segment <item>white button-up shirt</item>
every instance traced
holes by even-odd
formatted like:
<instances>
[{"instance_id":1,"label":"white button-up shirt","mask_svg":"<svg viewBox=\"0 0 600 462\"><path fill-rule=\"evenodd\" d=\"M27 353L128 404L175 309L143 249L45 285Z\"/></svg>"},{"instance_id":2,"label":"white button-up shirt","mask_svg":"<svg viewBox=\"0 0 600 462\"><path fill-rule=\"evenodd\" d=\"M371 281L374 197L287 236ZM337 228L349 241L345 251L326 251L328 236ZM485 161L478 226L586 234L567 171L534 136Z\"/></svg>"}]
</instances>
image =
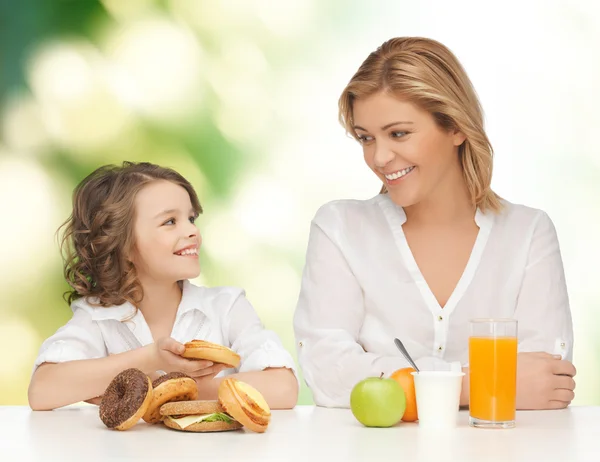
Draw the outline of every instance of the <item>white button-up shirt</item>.
<instances>
[{"instance_id":1,"label":"white button-up shirt","mask_svg":"<svg viewBox=\"0 0 600 462\"><path fill-rule=\"evenodd\" d=\"M236 372L259 371L269 367L284 367L296 372L293 358L283 346L277 334L270 330L265 329L254 309L246 298L243 290L231 287L206 288L194 285L188 281L183 281L182 294L171 336L181 344L194 339L202 339L229 347L241 356L240 366L236 369L227 369L218 375L228 375ZM73 317L52 336L43 342L33 369L45 362L57 363L74 360L99 358L124 352L153 343L152 334L142 312L129 303L111 307L93 307L82 298L72 303Z\"/></svg>"},{"instance_id":2,"label":"white button-up shirt","mask_svg":"<svg viewBox=\"0 0 600 462\"><path fill-rule=\"evenodd\" d=\"M549 217L542 211L504 201L505 207L499 214L476 212L475 219L479 231L466 268L446 305L441 307L423 277L408 245L402 226L406 220L404 210L392 202L388 195L379 195L369 200L342 200L323 205L312 222L300 294L294 318L294 325L299 364L317 405L347 408L351 390L356 383L369 376L387 375L400 368L409 366L394 344L393 338L398 336L420 369L449 369L453 361L468 366L468 341L471 318L513 318L518 320L519 351L545 351L571 360L573 339L572 323L562 261L555 229Z\"/></svg>"}]
</instances>

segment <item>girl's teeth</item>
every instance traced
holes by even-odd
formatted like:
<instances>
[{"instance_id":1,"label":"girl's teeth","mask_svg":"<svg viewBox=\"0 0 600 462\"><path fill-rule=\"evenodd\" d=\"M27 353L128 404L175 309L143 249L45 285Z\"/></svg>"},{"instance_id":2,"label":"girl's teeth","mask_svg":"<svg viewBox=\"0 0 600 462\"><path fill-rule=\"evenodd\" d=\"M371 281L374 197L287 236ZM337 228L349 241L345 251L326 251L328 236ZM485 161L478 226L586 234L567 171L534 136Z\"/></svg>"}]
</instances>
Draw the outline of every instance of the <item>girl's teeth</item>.
<instances>
[{"instance_id":1,"label":"girl's teeth","mask_svg":"<svg viewBox=\"0 0 600 462\"><path fill-rule=\"evenodd\" d=\"M178 253L178 255L182 255L180 256L187 255L197 255L197 249L187 249Z\"/></svg>"}]
</instances>

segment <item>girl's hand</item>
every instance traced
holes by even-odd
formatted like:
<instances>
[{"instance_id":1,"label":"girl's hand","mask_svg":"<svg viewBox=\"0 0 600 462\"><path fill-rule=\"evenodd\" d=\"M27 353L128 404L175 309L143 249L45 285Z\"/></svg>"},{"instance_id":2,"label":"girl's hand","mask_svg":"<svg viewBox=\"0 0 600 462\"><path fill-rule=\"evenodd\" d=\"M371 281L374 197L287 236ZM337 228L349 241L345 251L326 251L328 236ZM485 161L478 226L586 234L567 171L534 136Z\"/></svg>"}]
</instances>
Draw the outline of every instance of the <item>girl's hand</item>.
<instances>
[{"instance_id":1,"label":"girl's hand","mask_svg":"<svg viewBox=\"0 0 600 462\"><path fill-rule=\"evenodd\" d=\"M185 349L184 345L169 337L158 339L154 344L147 346L150 358L149 361L151 373L160 370L167 372L182 372L193 378L202 377L213 374L214 366L211 361L186 359L181 356Z\"/></svg>"}]
</instances>

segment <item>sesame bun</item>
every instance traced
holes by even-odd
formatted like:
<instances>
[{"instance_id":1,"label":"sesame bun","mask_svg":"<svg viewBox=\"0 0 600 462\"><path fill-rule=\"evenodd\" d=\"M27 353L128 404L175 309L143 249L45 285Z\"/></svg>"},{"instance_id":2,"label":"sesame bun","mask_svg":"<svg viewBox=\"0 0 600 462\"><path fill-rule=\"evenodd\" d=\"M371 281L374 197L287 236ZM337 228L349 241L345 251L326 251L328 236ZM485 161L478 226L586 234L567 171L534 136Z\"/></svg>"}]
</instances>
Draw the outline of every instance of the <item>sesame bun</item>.
<instances>
[{"instance_id":1,"label":"sesame bun","mask_svg":"<svg viewBox=\"0 0 600 462\"><path fill-rule=\"evenodd\" d=\"M241 359L239 355L232 350L224 346L203 340L192 340L192 341L185 343L185 351L182 355L182 357L190 359L198 359L209 360L216 364L224 364L232 368L238 368Z\"/></svg>"},{"instance_id":2,"label":"sesame bun","mask_svg":"<svg viewBox=\"0 0 600 462\"><path fill-rule=\"evenodd\" d=\"M163 421L164 425L169 428L180 431L200 433L207 432L214 432L238 430L243 427L240 423L234 420L230 423L221 421L215 422L203 422L195 423L184 428L182 428L174 421L168 418Z\"/></svg>"},{"instance_id":3,"label":"sesame bun","mask_svg":"<svg viewBox=\"0 0 600 462\"><path fill-rule=\"evenodd\" d=\"M167 427L178 431L195 432L212 432L236 430L242 428L242 424L227 414L222 406L216 401L194 400L196 401L169 402L161 407L160 412L163 417L163 424ZM210 421L194 421L194 417L208 416L212 414L222 414L218 418L224 420Z\"/></svg>"},{"instance_id":4,"label":"sesame bun","mask_svg":"<svg viewBox=\"0 0 600 462\"><path fill-rule=\"evenodd\" d=\"M196 400L190 401L172 402L164 404L160 409L160 414L163 416L177 417L191 415L202 415L216 413L224 413L225 411L218 401L214 400Z\"/></svg>"}]
</instances>

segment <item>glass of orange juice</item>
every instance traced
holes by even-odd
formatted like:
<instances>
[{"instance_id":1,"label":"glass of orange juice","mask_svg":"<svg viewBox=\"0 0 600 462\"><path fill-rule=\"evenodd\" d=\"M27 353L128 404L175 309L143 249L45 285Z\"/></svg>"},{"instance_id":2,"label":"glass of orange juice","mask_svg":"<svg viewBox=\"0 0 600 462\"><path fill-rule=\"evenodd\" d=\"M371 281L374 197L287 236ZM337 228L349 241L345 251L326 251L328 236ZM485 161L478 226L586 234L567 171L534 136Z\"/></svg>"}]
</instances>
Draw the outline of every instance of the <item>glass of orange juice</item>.
<instances>
[{"instance_id":1,"label":"glass of orange juice","mask_svg":"<svg viewBox=\"0 0 600 462\"><path fill-rule=\"evenodd\" d=\"M471 335L469 339L469 353L470 415L469 422L471 426L483 428L511 428L515 427L516 401L517 345L517 321L513 319L476 319L471 321Z\"/></svg>"}]
</instances>

